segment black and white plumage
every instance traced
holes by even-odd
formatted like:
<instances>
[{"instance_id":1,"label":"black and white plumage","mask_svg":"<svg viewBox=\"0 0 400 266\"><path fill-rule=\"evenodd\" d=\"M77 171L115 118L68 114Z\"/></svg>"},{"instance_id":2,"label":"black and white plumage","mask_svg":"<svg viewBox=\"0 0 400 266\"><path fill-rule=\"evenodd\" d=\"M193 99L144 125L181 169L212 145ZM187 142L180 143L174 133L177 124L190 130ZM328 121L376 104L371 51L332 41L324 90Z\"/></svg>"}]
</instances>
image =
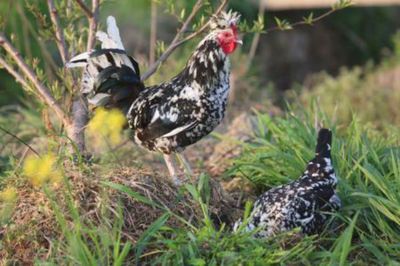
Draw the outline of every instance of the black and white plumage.
<instances>
[{"instance_id":1,"label":"black and white plumage","mask_svg":"<svg viewBox=\"0 0 400 266\"><path fill-rule=\"evenodd\" d=\"M108 27L108 33L98 32L96 36L102 43L102 49L76 56L68 63L67 67L85 67L84 77L82 81L82 92L88 96L88 101L96 106L104 106L110 108L118 108L124 111L128 120L129 127L133 132L135 142L148 149L168 154L181 151L187 146L194 143L211 132L221 121L224 116L229 90L230 63L228 55L234 51L238 42L236 24L239 18L238 14L234 12L222 12L220 16L213 18L210 24L211 31L199 44L182 71L168 82L146 88L141 81L139 69L137 62L126 54L114 18L110 16L107 21Z\"/></svg>"},{"instance_id":2,"label":"black and white plumage","mask_svg":"<svg viewBox=\"0 0 400 266\"><path fill-rule=\"evenodd\" d=\"M260 196L256 201L249 218L249 222L246 227L247 230L253 230L260 227L260 231L256 233L255 237L268 237L272 235L299 227L304 234L311 234L320 233L329 217L329 213L337 211L341 206L341 201L335 191L337 180L331 161L331 146L332 132L327 129L321 129L318 134L318 138L315 158L308 163L307 168L303 174L299 179L288 184L279 186L269 190ZM234 227L235 231L241 223L239 220Z\"/></svg>"},{"instance_id":3,"label":"black and white plumage","mask_svg":"<svg viewBox=\"0 0 400 266\"><path fill-rule=\"evenodd\" d=\"M114 16L109 16L107 20L107 33L99 31L96 34L97 39L101 42L101 49L83 53L72 58L65 66L69 68L80 67L84 67L85 69L81 83L81 91L87 98L89 103L95 106L103 106L107 108L117 108L126 113L132 103L144 89L144 85L140 79L140 72L138 64L133 58L127 55L121 40Z\"/></svg>"},{"instance_id":4,"label":"black and white plumage","mask_svg":"<svg viewBox=\"0 0 400 266\"><path fill-rule=\"evenodd\" d=\"M130 127L135 130L135 141L151 150L158 150L164 153L179 152L189 145L196 142L209 133L219 124L224 116L229 90L229 75L230 64L227 56L212 39L204 39L189 60L186 68L170 81L150 88L143 92L132 105L127 115Z\"/></svg>"}]
</instances>

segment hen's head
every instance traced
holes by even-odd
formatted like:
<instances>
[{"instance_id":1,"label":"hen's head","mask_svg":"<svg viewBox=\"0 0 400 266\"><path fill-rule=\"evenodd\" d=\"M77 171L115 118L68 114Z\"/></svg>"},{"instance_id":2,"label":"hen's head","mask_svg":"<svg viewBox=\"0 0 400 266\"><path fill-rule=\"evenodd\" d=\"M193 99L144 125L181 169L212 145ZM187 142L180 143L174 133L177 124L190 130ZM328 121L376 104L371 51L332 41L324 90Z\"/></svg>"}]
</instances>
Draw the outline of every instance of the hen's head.
<instances>
[{"instance_id":1,"label":"hen's head","mask_svg":"<svg viewBox=\"0 0 400 266\"><path fill-rule=\"evenodd\" d=\"M210 24L211 34L210 32L210 37L215 39L225 54L229 54L233 52L237 46L237 44L241 44L242 42L238 37L237 24L241 16L236 12L232 12L231 10L228 12L222 12L217 16L212 17Z\"/></svg>"}]
</instances>

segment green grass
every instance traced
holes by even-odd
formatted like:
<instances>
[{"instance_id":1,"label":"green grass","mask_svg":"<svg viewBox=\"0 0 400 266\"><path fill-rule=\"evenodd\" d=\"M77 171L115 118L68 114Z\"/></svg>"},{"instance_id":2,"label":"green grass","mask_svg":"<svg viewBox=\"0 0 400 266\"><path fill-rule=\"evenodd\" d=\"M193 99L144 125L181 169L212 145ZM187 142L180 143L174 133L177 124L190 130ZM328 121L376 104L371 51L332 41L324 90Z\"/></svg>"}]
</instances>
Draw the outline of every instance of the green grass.
<instances>
[{"instance_id":1,"label":"green grass","mask_svg":"<svg viewBox=\"0 0 400 266\"><path fill-rule=\"evenodd\" d=\"M213 224L209 216L208 204L209 198L208 176L202 175L197 186L187 184L183 189L183 193L189 193L202 211L203 218L195 222L182 220L182 227L176 228L164 225L168 218L177 215L168 211L151 225L139 240L135 248L136 260L145 259L148 264L155 265L260 265L281 263L283 264L296 261L306 263L304 256L310 254L313 248L311 244L316 237L306 237L302 242L294 243L288 248L283 248L283 244L291 233L281 235L267 241L256 239L252 237L252 232L245 232L242 230L237 233L232 233L228 225L224 225L218 230ZM120 186L116 189L126 192L136 198L137 195ZM146 248L147 252L143 254L142 253ZM142 201L141 196L138 197Z\"/></svg>"},{"instance_id":2,"label":"green grass","mask_svg":"<svg viewBox=\"0 0 400 266\"><path fill-rule=\"evenodd\" d=\"M189 219L185 219L157 202L125 186L108 182L103 183L104 189L118 191L143 204L163 210L163 214L151 224L135 243L125 237L122 228L124 216L122 207L111 212L106 207L99 221L88 220L75 204L73 193L67 180L62 204L52 190L46 190L62 239L52 239L52 250L47 260L37 260L37 265L122 265L143 263L153 265L312 265L316 264L327 265L369 265L373 264L400 265L400 130L378 131L361 122L354 116L349 126L337 125L315 107L313 111L293 112L289 110L286 116L272 118L267 114L257 114L258 126L251 143L242 143L244 151L235 161L234 166L228 171L228 175L241 176L253 182L260 192L299 177L303 171L307 161L313 157L317 133L314 125L316 120L333 130L334 135L332 149L333 163L339 178L338 192L344 206L330 222L322 235L298 238L298 230L279 235L267 240L261 240L251 237L255 233L242 230L232 234L231 224L216 228L210 217L211 190L208 176L202 175L197 184L188 184L181 188L180 195L190 195L190 206L199 210L200 216ZM180 226L172 226L167 222L173 218L179 222ZM245 222L252 204L247 204ZM88 170L76 169L83 173Z\"/></svg>"},{"instance_id":3,"label":"green grass","mask_svg":"<svg viewBox=\"0 0 400 266\"><path fill-rule=\"evenodd\" d=\"M349 264L364 265L371 264L398 265L400 260L400 208L400 156L398 131L388 135L384 135L361 124L355 118L349 127L338 130L336 126L327 122L327 126L333 128L335 137L332 150L334 165L340 179L338 188L339 194L343 202L343 208L332 223L321 236L306 237L300 241L287 245L283 243L292 241L291 233L281 235L267 241L254 239L251 233L240 232L234 235L227 226L218 230L210 223L207 213L207 205L200 200L200 206L205 209L203 221L194 228L177 228L161 227L157 234L153 232L158 253L152 263L166 265L242 265L297 264L345 265ZM244 144L245 152L236 161L235 167L231 170L231 174L240 175L252 181L260 188L267 188L287 182L301 174L307 162L313 155L317 133L313 126L312 119L306 113L299 116L292 115L282 118L271 119L268 115L259 114L258 118L260 127L253 144Z\"/></svg>"},{"instance_id":4,"label":"green grass","mask_svg":"<svg viewBox=\"0 0 400 266\"><path fill-rule=\"evenodd\" d=\"M202 189L191 186L185 186L203 210L204 218L198 224L176 228L168 227L157 222L152 229L157 228L159 230L150 230L153 241L146 237L148 243L157 252L151 263L165 265L232 265L305 264L340 265L355 264L360 265L373 264L396 265L400 262L400 162L399 135L397 131L387 136L360 124L355 117L350 127L339 129L328 121L326 125L333 129L335 137L332 150L334 165L340 179L338 188L339 194L343 202L343 208L321 236L306 237L300 241L293 240L292 232L267 240L258 240L253 238L251 233L241 232L233 234L228 225L219 229L214 227L208 215L207 200L200 196ZM260 127L252 144L244 144L245 150L229 173L236 175L241 175L253 182L260 188L267 188L287 182L299 176L303 171L307 161L313 156L317 133L313 126L311 116L304 113L300 116L288 115L283 118L272 119L267 115L258 115Z\"/></svg>"}]
</instances>

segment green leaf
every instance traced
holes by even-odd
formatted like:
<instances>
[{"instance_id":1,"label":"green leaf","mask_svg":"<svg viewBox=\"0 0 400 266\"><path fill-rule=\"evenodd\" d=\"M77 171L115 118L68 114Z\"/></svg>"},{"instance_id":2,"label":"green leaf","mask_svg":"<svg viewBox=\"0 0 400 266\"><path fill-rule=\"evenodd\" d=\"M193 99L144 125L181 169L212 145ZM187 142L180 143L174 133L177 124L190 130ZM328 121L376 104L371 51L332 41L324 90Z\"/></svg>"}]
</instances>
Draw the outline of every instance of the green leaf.
<instances>
[{"instance_id":1,"label":"green leaf","mask_svg":"<svg viewBox=\"0 0 400 266\"><path fill-rule=\"evenodd\" d=\"M313 24L314 16L313 12L311 12L307 17L303 17L303 20L306 24L311 25Z\"/></svg>"},{"instance_id":2,"label":"green leaf","mask_svg":"<svg viewBox=\"0 0 400 266\"><path fill-rule=\"evenodd\" d=\"M339 0L339 1L335 3L332 7L333 10L337 10L346 8L352 5L353 5L353 4L352 0Z\"/></svg>"},{"instance_id":3,"label":"green leaf","mask_svg":"<svg viewBox=\"0 0 400 266\"><path fill-rule=\"evenodd\" d=\"M169 213L165 213L149 226L145 232L143 232L143 233L137 242L135 249L136 249L135 255L136 261L136 266L137 264L138 266L140 257L143 251L150 240L155 234L168 220L170 216L170 214Z\"/></svg>"},{"instance_id":4,"label":"green leaf","mask_svg":"<svg viewBox=\"0 0 400 266\"><path fill-rule=\"evenodd\" d=\"M124 261L130 250L132 246L133 245L129 242L127 242L123 247L122 251L116 259L114 263L114 266L120 266L124 265Z\"/></svg>"},{"instance_id":5,"label":"green leaf","mask_svg":"<svg viewBox=\"0 0 400 266\"><path fill-rule=\"evenodd\" d=\"M199 194L197 190L193 185L189 184L185 184L185 187L188 192L189 190L189 192L196 201L199 201L200 199L200 198Z\"/></svg>"},{"instance_id":6,"label":"green leaf","mask_svg":"<svg viewBox=\"0 0 400 266\"><path fill-rule=\"evenodd\" d=\"M345 265L345 263L350 252L352 248L351 243L355 226L357 220L359 215L359 212L357 212L345 230L337 240L334 245L335 247L332 253L331 259L329 265L337 265L337 261L339 258L339 264L340 266Z\"/></svg>"},{"instance_id":7,"label":"green leaf","mask_svg":"<svg viewBox=\"0 0 400 266\"><path fill-rule=\"evenodd\" d=\"M179 16L181 20L184 20L186 12L186 9L182 9L180 13L180 16Z\"/></svg>"},{"instance_id":8,"label":"green leaf","mask_svg":"<svg viewBox=\"0 0 400 266\"><path fill-rule=\"evenodd\" d=\"M276 23L278 28L283 31L287 30L291 30L292 29L292 25L286 20L282 20L276 17L274 17Z\"/></svg>"},{"instance_id":9,"label":"green leaf","mask_svg":"<svg viewBox=\"0 0 400 266\"><path fill-rule=\"evenodd\" d=\"M139 193L134 191L128 187L123 185L110 182L106 181L103 181L102 184L127 194L128 195L132 197L138 201L157 208L164 209L164 207L150 200L144 196Z\"/></svg>"}]
</instances>

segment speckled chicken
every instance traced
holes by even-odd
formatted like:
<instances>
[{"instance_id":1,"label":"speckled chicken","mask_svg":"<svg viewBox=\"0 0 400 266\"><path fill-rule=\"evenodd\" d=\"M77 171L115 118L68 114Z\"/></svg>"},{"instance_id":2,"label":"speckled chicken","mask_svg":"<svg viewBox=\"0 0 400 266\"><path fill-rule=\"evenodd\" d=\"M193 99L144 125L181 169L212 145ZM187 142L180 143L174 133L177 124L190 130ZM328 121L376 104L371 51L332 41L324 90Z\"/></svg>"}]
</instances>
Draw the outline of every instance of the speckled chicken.
<instances>
[{"instance_id":1,"label":"speckled chicken","mask_svg":"<svg viewBox=\"0 0 400 266\"><path fill-rule=\"evenodd\" d=\"M72 58L66 67L85 67L84 77L82 81L82 92L87 95L90 104L112 108L119 108L125 113L136 143L150 150L162 152L173 180L178 183L177 172L171 154L183 151L185 147L196 142L211 132L223 119L227 102L229 89L230 64L228 56L235 50L237 44L242 42L238 39L237 26L238 14L234 12L222 13L217 17L213 17L210 23L210 32L199 44L189 59L184 69L168 82L146 88L141 80L138 63L131 57L127 55L122 43L114 17L107 18L108 33L98 32L97 37L102 43L102 49L88 53L84 53Z\"/></svg>"},{"instance_id":2,"label":"speckled chicken","mask_svg":"<svg viewBox=\"0 0 400 266\"><path fill-rule=\"evenodd\" d=\"M315 158L309 162L305 171L299 179L288 184L279 186L269 190L260 196L256 201L249 218L249 222L246 227L247 230L253 230L260 227L259 231L254 235L259 238L268 237L272 235L299 227L304 234L311 234L320 233L324 228L324 226L330 215L341 207L341 201L335 191L337 180L331 161L331 146L332 132L327 129L320 129L318 136ZM237 230L242 221L237 221L233 230Z\"/></svg>"}]
</instances>

